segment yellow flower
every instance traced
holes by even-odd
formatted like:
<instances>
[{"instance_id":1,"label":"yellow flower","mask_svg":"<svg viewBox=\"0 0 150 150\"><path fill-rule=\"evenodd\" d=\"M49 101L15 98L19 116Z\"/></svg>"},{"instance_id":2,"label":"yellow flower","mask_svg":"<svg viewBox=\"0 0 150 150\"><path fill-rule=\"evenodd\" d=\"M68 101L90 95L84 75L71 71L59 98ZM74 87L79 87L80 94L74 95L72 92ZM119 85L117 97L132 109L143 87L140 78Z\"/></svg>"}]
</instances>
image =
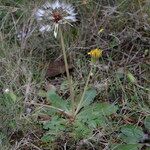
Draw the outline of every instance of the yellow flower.
<instances>
[{"instance_id":1,"label":"yellow flower","mask_svg":"<svg viewBox=\"0 0 150 150\"><path fill-rule=\"evenodd\" d=\"M102 50L98 48L94 49L87 53L94 59L97 59L101 57L102 55Z\"/></svg>"}]
</instances>

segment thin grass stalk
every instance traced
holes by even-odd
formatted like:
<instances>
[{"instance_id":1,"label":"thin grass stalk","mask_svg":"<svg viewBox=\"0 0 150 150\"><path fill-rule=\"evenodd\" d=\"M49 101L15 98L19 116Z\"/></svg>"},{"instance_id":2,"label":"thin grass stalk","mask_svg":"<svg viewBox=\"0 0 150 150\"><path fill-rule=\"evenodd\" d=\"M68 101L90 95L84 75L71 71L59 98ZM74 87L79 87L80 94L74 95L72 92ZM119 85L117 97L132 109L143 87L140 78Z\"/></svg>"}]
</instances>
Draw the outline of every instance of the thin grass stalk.
<instances>
[{"instance_id":1,"label":"thin grass stalk","mask_svg":"<svg viewBox=\"0 0 150 150\"><path fill-rule=\"evenodd\" d=\"M25 105L31 105L38 106L42 107L51 108L58 111L59 112L63 114L63 115L68 117L69 118L73 117L72 116L69 112L67 112L62 109L55 107L51 105L41 104L33 102L24 102Z\"/></svg>"}]
</instances>

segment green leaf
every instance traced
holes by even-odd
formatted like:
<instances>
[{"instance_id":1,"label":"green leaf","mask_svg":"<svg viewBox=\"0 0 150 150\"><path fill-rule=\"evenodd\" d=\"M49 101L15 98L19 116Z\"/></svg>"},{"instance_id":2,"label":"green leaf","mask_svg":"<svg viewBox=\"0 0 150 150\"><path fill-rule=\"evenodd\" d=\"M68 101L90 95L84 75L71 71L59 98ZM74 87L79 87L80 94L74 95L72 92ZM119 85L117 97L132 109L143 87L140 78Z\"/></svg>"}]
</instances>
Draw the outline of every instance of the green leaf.
<instances>
[{"instance_id":1,"label":"green leaf","mask_svg":"<svg viewBox=\"0 0 150 150\"><path fill-rule=\"evenodd\" d=\"M120 137L125 143L129 144L133 144L138 143L139 140L138 139L131 136L128 136L121 134Z\"/></svg>"},{"instance_id":2,"label":"green leaf","mask_svg":"<svg viewBox=\"0 0 150 150\"><path fill-rule=\"evenodd\" d=\"M147 116L144 121L145 128L149 130L150 130L150 116Z\"/></svg>"},{"instance_id":3,"label":"green leaf","mask_svg":"<svg viewBox=\"0 0 150 150\"><path fill-rule=\"evenodd\" d=\"M105 117L100 114L100 112L92 110L93 109L88 109L87 107L87 109L81 112L77 115L77 121L79 121L86 124L91 128L94 129L98 126L102 126L106 125L105 121L106 121Z\"/></svg>"},{"instance_id":4,"label":"green leaf","mask_svg":"<svg viewBox=\"0 0 150 150\"><path fill-rule=\"evenodd\" d=\"M8 100L10 100L12 102L16 102L17 100L17 96L13 93L15 92L10 91L6 93L4 93L4 97Z\"/></svg>"},{"instance_id":5,"label":"green leaf","mask_svg":"<svg viewBox=\"0 0 150 150\"><path fill-rule=\"evenodd\" d=\"M3 142L3 141L7 139L7 136L3 133L0 131L0 146Z\"/></svg>"},{"instance_id":6,"label":"green leaf","mask_svg":"<svg viewBox=\"0 0 150 150\"><path fill-rule=\"evenodd\" d=\"M92 132L93 130L83 123L79 121L76 121L74 125L73 133L71 133L75 136L73 137L78 139L82 138L87 138L92 136Z\"/></svg>"},{"instance_id":7,"label":"green leaf","mask_svg":"<svg viewBox=\"0 0 150 150\"><path fill-rule=\"evenodd\" d=\"M115 145L111 150L138 150L143 146L140 144L117 144L119 145Z\"/></svg>"},{"instance_id":8,"label":"green leaf","mask_svg":"<svg viewBox=\"0 0 150 150\"><path fill-rule=\"evenodd\" d=\"M98 126L105 126L106 124L106 116L108 116L114 113L118 110L118 107L112 104L106 103L101 103L99 104L95 103L97 104L93 104L89 107L86 107L81 110L77 116L77 120L78 120L85 123L90 127L94 128Z\"/></svg>"},{"instance_id":9,"label":"green leaf","mask_svg":"<svg viewBox=\"0 0 150 150\"><path fill-rule=\"evenodd\" d=\"M39 96L44 98L47 97L47 92L43 90L39 90L38 95Z\"/></svg>"},{"instance_id":10,"label":"green leaf","mask_svg":"<svg viewBox=\"0 0 150 150\"><path fill-rule=\"evenodd\" d=\"M65 79L65 81L61 83L60 88L61 91L65 92L68 88L68 83Z\"/></svg>"},{"instance_id":11,"label":"green leaf","mask_svg":"<svg viewBox=\"0 0 150 150\"><path fill-rule=\"evenodd\" d=\"M97 94L96 90L94 89L89 89L91 90L87 90L84 97L84 100L82 105L83 107L88 106L92 103Z\"/></svg>"},{"instance_id":12,"label":"green leaf","mask_svg":"<svg viewBox=\"0 0 150 150\"><path fill-rule=\"evenodd\" d=\"M51 121L48 122L44 124L43 128L46 129L48 129L52 131L52 132L56 132L59 131L64 130L64 128L65 124L63 123L65 123L64 120L64 119L57 117L59 116L54 116Z\"/></svg>"},{"instance_id":13,"label":"green leaf","mask_svg":"<svg viewBox=\"0 0 150 150\"><path fill-rule=\"evenodd\" d=\"M143 138L144 134L144 132L143 132L141 127L136 126L132 125L126 125L122 127L121 130L122 134L120 135L123 141L129 144L133 144L137 143Z\"/></svg>"},{"instance_id":14,"label":"green leaf","mask_svg":"<svg viewBox=\"0 0 150 150\"><path fill-rule=\"evenodd\" d=\"M56 94L55 90L52 90L48 91L47 95L48 99L48 101L49 99L52 104L52 106L56 106L55 107L63 109L67 111L69 109L70 103L70 102L66 100L66 101L61 98L58 94Z\"/></svg>"},{"instance_id":15,"label":"green leaf","mask_svg":"<svg viewBox=\"0 0 150 150\"><path fill-rule=\"evenodd\" d=\"M43 125L44 130L45 129L49 131L47 133L43 135L42 140L46 142L49 142L47 141L51 142L53 141L66 130L65 121L64 119L57 117L59 116L54 116L51 121L48 122Z\"/></svg>"},{"instance_id":16,"label":"green leaf","mask_svg":"<svg viewBox=\"0 0 150 150\"><path fill-rule=\"evenodd\" d=\"M10 97L13 101L14 102L16 102L17 98L17 96L12 92L10 92L8 93Z\"/></svg>"},{"instance_id":17,"label":"green leaf","mask_svg":"<svg viewBox=\"0 0 150 150\"><path fill-rule=\"evenodd\" d=\"M44 135L43 136L41 139L43 142L53 142L56 138L56 136L54 135L48 134L48 133Z\"/></svg>"},{"instance_id":18,"label":"green leaf","mask_svg":"<svg viewBox=\"0 0 150 150\"><path fill-rule=\"evenodd\" d=\"M115 104L103 103L99 103L101 104L96 104L95 107L95 109L105 116L108 116L112 114L116 113L117 109L118 111L118 106L114 105Z\"/></svg>"},{"instance_id":19,"label":"green leaf","mask_svg":"<svg viewBox=\"0 0 150 150\"><path fill-rule=\"evenodd\" d=\"M6 107L12 107L15 103L17 100L18 99L19 99L13 92L9 91L9 92L2 94L1 93L0 99L2 99L0 102L2 105L6 105Z\"/></svg>"},{"instance_id":20,"label":"green leaf","mask_svg":"<svg viewBox=\"0 0 150 150\"><path fill-rule=\"evenodd\" d=\"M131 83L137 83L137 81L133 74L130 72L128 72L127 75L128 78Z\"/></svg>"},{"instance_id":21,"label":"green leaf","mask_svg":"<svg viewBox=\"0 0 150 150\"><path fill-rule=\"evenodd\" d=\"M13 120L11 120L9 121L9 125L10 127L15 129L17 127L17 123L15 119Z\"/></svg>"}]
</instances>

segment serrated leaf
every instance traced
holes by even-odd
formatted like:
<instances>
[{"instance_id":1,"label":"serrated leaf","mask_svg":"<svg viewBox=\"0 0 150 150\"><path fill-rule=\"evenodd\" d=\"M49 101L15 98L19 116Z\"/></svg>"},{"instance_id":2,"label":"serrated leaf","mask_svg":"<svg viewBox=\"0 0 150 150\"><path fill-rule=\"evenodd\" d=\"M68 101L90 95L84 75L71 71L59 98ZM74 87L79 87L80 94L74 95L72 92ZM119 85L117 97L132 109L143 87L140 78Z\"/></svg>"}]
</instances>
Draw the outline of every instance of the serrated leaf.
<instances>
[{"instance_id":1,"label":"serrated leaf","mask_svg":"<svg viewBox=\"0 0 150 150\"><path fill-rule=\"evenodd\" d=\"M48 101L49 99L52 104L52 106L56 106L55 107L63 109L67 111L69 109L70 103L70 102L64 100L57 94L56 94L55 90L51 90L47 92Z\"/></svg>"},{"instance_id":2,"label":"serrated leaf","mask_svg":"<svg viewBox=\"0 0 150 150\"><path fill-rule=\"evenodd\" d=\"M132 125L126 125L121 128L121 133L122 131L121 137L123 140L125 142L129 144L133 144L137 143L143 138L144 134L144 133L141 127L136 126Z\"/></svg>"},{"instance_id":3,"label":"serrated leaf","mask_svg":"<svg viewBox=\"0 0 150 150\"><path fill-rule=\"evenodd\" d=\"M115 145L111 150L140 150L138 149L142 147L142 145L138 144L117 144L119 145Z\"/></svg>"},{"instance_id":4,"label":"serrated leaf","mask_svg":"<svg viewBox=\"0 0 150 150\"><path fill-rule=\"evenodd\" d=\"M87 90L85 94L83 104L82 102L82 107L89 106L93 101L97 94L97 93L95 89L89 89L91 90Z\"/></svg>"},{"instance_id":5,"label":"serrated leaf","mask_svg":"<svg viewBox=\"0 0 150 150\"><path fill-rule=\"evenodd\" d=\"M150 116L147 116L144 121L145 128L149 130L150 130Z\"/></svg>"}]
</instances>

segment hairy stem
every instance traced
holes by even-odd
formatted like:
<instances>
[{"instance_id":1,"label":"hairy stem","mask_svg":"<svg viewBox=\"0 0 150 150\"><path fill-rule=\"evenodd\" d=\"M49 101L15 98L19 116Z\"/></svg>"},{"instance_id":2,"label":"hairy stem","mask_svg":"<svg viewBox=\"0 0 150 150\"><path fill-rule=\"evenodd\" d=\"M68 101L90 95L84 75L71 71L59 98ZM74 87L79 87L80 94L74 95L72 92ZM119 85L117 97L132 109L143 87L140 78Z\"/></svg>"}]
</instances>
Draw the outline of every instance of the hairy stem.
<instances>
[{"instance_id":1,"label":"hairy stem","mask_svg":"<svg viewBox=\"0 0 150 150\"><path fill-rule=\"evenodd\" d=\"M92 73L93 69L92 65L88 76L86 82L82 96L76 110L74 116L76 116L82 107L83 101L84 101L84 97L88 86L89 80L90 82L90 77Z\"/></svg>"},{"instance_id":2,"label":"hairy stem","mask_svg":"<svg viewBox=\"0 0 150 150\"><path fill-rule=\"evenodd\" d=\"M68 64L67 59L67 55L66 54L64 40L61 29L60 28L60 33L61 43L63 55L64 59L65 67L66 72L68 81L69 83L69 87L70 93L72 104L72 113L74 114L75 109L74 94L72 83L71 77L70 77Z\"/></svg>"}]
</instances>

